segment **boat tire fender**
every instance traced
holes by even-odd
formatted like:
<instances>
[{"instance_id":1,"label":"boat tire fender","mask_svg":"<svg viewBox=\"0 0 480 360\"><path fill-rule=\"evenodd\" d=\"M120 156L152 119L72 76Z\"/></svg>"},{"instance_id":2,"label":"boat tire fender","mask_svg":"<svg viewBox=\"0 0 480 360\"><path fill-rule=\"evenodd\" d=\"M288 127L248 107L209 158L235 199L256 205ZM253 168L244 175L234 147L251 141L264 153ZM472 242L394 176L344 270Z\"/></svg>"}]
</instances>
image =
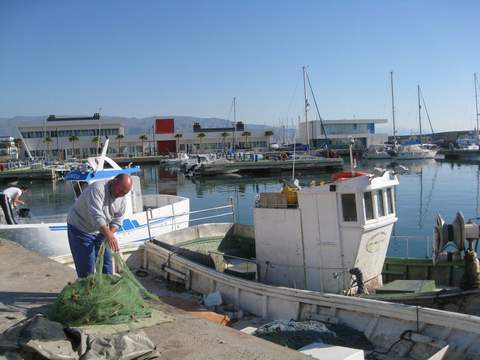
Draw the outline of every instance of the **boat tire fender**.
<instances>
[{"instance_id":1,"label":"boat tire fender","mask_svg":"<svg viewBox=\"0 0 480 360\"><path fill-rule=\"evenodd\" d=\"M356 267L349 270L349 272L350 274L355 276L357 285L357 294L360 295L365 293L364 287L363 274L360 268Z\"/></svg>"}]
</instances>

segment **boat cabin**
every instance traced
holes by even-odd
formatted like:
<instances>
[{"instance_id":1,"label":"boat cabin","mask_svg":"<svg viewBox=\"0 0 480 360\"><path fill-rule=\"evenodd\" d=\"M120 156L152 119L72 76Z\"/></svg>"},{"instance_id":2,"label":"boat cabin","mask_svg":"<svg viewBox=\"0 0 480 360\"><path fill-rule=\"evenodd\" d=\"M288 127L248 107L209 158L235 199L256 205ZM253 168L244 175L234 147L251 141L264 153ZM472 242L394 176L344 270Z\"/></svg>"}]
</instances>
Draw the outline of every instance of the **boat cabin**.
<instances>
[{"instance_id":1,"label":"boat cabin","mask_svg":"<svg viewBox=\"0 0 480 360\"><path fill-rule=\"evenodd\" d=\"M376 288L382 285L381 274L393 226L397 219L395 208L395 188L399 183L395 174L387 171L377 175L360 173L335 176L334 180L320 185L304 188L296 192L296 202L289 201L288 194L273 194L269 200L269 194L260 194L260 200L254 210L254 220L256 259L260 272L259 277L262 282L270 284L331 293L353 292L357 289L351 279L362 280L366 288Z\"/></svg>"}]
</instances>

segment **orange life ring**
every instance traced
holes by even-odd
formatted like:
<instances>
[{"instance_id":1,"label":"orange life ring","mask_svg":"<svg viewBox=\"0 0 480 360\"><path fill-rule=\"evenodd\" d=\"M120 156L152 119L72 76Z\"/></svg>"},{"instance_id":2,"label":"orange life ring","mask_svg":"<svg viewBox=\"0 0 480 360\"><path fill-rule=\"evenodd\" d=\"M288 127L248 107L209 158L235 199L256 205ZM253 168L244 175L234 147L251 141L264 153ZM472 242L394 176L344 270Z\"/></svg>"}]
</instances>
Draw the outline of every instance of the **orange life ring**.
<instances>
[{"instance_id":1,"label":"orange life ring","mask_svg":"<svg viewBox=\"0 0 480 360\"><path fill-rule=\"evenodd\" d=\"M368 173L360 171L354 171L353 173L350 171L346 171L342 172L338 172L332 175L331 180L334 181L341 181L346 180L349 178L362 176L366 176L369 174Z\"/></svg>"},{"instance_id":2,"label":"orange life ring","mask_svg":"<svg viewBox=\"0 0 480 360\"><path fill-rule=\"evenodd\" d=\"M283 153L280 155L280 159L283 160L288 160L288 158L289 158L287 153Z\"/></svg>"}]
</instances>

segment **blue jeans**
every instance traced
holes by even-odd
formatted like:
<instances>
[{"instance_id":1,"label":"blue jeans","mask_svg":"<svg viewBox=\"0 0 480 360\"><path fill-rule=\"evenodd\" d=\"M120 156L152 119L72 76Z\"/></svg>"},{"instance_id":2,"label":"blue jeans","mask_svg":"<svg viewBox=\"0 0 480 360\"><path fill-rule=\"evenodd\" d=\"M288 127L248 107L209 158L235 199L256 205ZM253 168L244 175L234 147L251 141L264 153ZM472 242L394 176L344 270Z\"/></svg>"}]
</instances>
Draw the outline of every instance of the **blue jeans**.
<instances>
[{"instance_id":1,"label":"blue jeans","mask_svg":"<svg viewBox=\"0 0 480 360\"><path fill-rule=\"evenodd\" d=\"M87 277L89 274L94 273L96 261L100 247L104 239L104 235L100 233L98 234L91 234L82 231L69 224L68 225L68 238L71 251L75 265L77 274L79 278ZM112 274L112 258L111 253L106 247L104 256L103 273L106 274Z\"/></svg>"}]
</instances>

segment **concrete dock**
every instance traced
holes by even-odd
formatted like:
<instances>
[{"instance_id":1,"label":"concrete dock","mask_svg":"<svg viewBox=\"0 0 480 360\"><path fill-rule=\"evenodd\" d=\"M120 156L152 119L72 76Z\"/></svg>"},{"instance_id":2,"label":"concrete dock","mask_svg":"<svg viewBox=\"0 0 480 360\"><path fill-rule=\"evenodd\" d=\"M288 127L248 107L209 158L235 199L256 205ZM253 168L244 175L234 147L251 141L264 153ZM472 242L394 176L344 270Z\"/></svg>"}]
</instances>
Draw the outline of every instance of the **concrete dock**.
<instances>
[{"instance_id":1,"label":"concrete dock","mask_svg":"<svg viewBox=\"0 0 480 360\"><path fill-rule=\"evenodd\" d=\"M122 166L132 163L135 165L150 164L159 164L161 160L167 158L166 156L148 155L144 156L126 157L113 157L112 159L118 164Z\"/></svg>"},{"instance_id":2,"label":"concrete dock","mask_svg":"<svg viewBox=\"0 0 480 360\"><path fill-rule=\"evenodd\" d=\"M446 160L480 160L480 150L475 150L455 149L441 149L438 153L438 155L443 155Z\"/></svg>"},{"instance_id":3,"label":"concrete dock","mask_svg":"<svg viewBox=\"0 0 480 360\"><path fill-rule=\"evenodd\" d=\"M169 314L174 320L170 322L143 329L156 345L161 359L226 359L231 360L256 359L260 360L275 359L308 359L310 358L297 352L277 345L201 318L161 300L154 304L155 308ZM47 306L53 302L59 291L70 281L75 281L76 275L72 268L36 254L10 241L0 240L0 332L28 316L45 311ZM176 303L169 298L169 303Z\"/></svg>"},{"instance_id":4,"label":"concrete dock","mask_svg":"<svg viewBox=\"0 0 480 360\"><path fill-rule=\"evenodd\" d=\"M37 169L27 168L20 168L16 169L11 169L0 171L0 180L6 181L13 180L27 180L25 179L32 180L54 180L57 178L57 174L53 168L41 168Z\"/></svg>"},{"instance_id":5,"label":"concrete dock","mask_svg":"<svg viewBox=\"0 0 480 360\"><path fill-rule=\"evenodd\" d=\"M319 157L314 159L284 160L270 160L248 161L233 161L229 163L215 164L206 164L198 168L198 174L203 175L214 175L233 172L249 174L254 173L275 173L288 171L292 171L293 166L295 166L295 170L328 170L340 168L343 166L343 158L323 158Z\"/></svg>"}]
</instances>

